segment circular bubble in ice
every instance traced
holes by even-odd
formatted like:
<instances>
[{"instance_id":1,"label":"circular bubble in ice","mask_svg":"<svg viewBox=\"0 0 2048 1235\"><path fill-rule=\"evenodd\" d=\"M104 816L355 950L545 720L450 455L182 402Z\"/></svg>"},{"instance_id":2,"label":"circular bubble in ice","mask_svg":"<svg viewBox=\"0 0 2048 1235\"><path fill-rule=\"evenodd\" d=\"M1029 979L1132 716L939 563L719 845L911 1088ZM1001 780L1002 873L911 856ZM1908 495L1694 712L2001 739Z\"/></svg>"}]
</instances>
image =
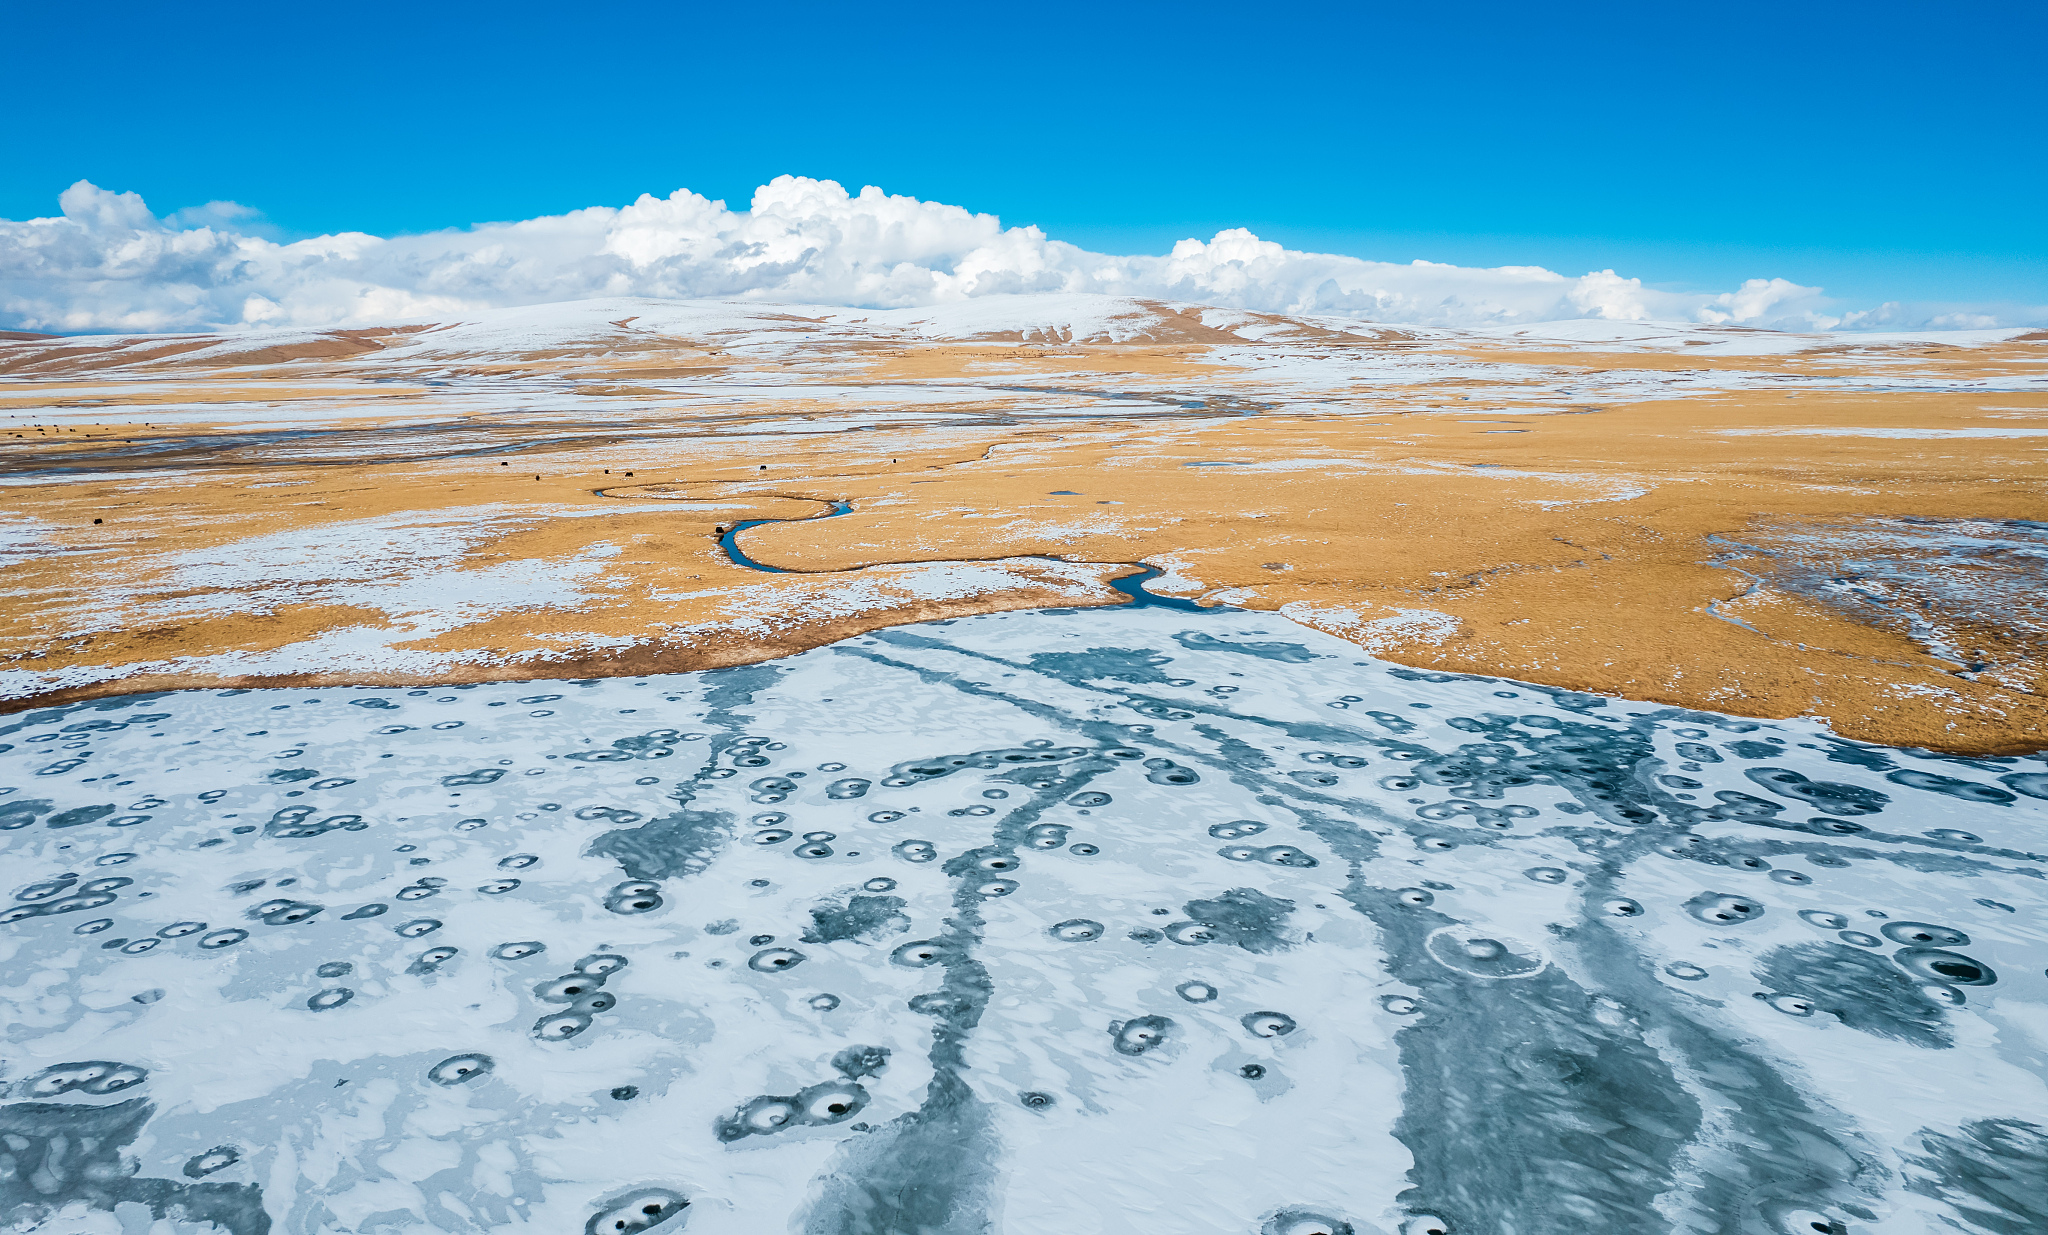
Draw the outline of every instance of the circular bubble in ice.
<instances>
[{"instance_id":1,"label":"circular bubble in ice","mask_svg":"<svg viewBox=\"0 0 2048 1235\"><path fill-rule=\"evenodd\" d=\"M1384 1010L1396 1015L1410 1015L1419 1011L1421 1006L1419 1001L1411 997L1400 995L1387 995L1380 998L1379 1003Z\"/></svg>"},{"instance_id":2,"label":"circular bubble in ice","mask_svg":"<svg viewBox=\"0 0 2048 1235\"><path fill-rule=\"evenodd\" d=\"M1174 989L1185 1000L1192 1003L1204 1003L1213 1001L1221 994L1213 984L1200 981L1188 981L1180 984Z\"/></svg>"},{"instance_id":3,"label":"circular bubble in ice","mask_svg":"<svg viewBox=\"0 0 2048 1235\"><path fill-rule=\"evenodd\" d=\"M1845 930L1838 933L1838 938L1853 945L1868 948L1876 948L1883 946L1883 941L1876 937L1863 932Z\"/></svg>"},{"instance_id":4,"label":"circular bubble in ice","mask_svg":"<svg viewBox=\"0 0 2048 1235\"><path fill-rule=\"evenodd\" d=\"M637 1235L668 1223L686 1212L691 1202L680 1193L666 1188L642 1188L632 1190L604 1203L586 1222L584 1235Z\"/></svg>"},{"instance_id":5,"label":"circular bubble in ice","mask_svg":"<svg viewBox=\"0 0 2048 1235\"><path fill-rule=\"evenodd\" d=\"M515 878L505 878L490 881L478 886L477 891L487 895L501 895L518 889L522 884L520 880Z\"/></svg>"},{"instance_id":6,"label":"circular bubble in ice","mask_svg":"<svg viewBox=\"0 0 2048 1235\"><path fill-rule=\"evenodd\" d=\"M749 838L754 843L760 845L774 845L790 839L794 835L790 830L781 828L759 830Z\"/></svg>"},{"instance_id":7,"label":"circular bubble in ice","mask_svg":"<svg viewBox=\"0 0 2048 1235\"><path fill-rule=\"evenodd\" d=\"M189 1178L198 1179L235 1165L242 1159L239 1150L232 1146L217 1146L212 1149L193 1156L182 1166L182 1173Z\"/></svg>"},{"instance_id":8,"label":"circular bubble in ice","mask_svg":"<svg viewBox=\"0 0 2048 1235\"><path fill-rule=\"evenodd\" d=\"M1849 922L1848 918L1840 913L1816 910L1802 910L1797 914L1802 920L1819 929L1831 931L1839 931L1847 927Z\"/></svg>"},{"instance_id":9,"label":"circular bubble in ice","mask_svg":"<svg viewBox=\"0 0 2048 1235\"><path fill-rule=\"evenodd\" d=\"M435 1065L428 1071L428 1078L438 1085L451 1086L462 1084L488 1074L495 1068L495 1062L490 1055L479 1053L467 1053L448 1057Z\"/></svg>"},{"instance_id":10,"label":"circular bubble in ice","mask_svg":"<svg viewBox=\"0 0 2048 1235\"><path fill-rule=\"evenodd\" d=\"M1816 1005L1810 1000L1797 995L1780 993L1768 996L1766 1002L1777 1011L1794 1017L1810 1017L1816 1009Z\"/></svg>"},{"instance_id":11,"label":"circular bubble in ice","mask_svg":"<svg viewBox=\"0 0 2048 1235\"><path fill-rule=\"evenodd\" d=\"M1438 928L1425 938L1424 947L1431 957L1448 968L1471 976L1492 979L1509 979L1530 977L1544 970L1549 962L1541 950L1531 944L1476 927L1461 924Z\"/></svg>"},{"instance_id":12,"label":"circular bubble in ice","mask_svg":"<svg viewBox=\"0 0 2048 1235\"><path fill-rule=\"evenodd\" d=\"M1068 847L1069 852L1078 856L1093 856L1099 854L1099 847L1093 844L1083 842L1074 844Z\"/></svg>"},{"instance_id":13,"label":"circular bubble in ice","mask_svg":"<svg viewBox=\"0 0 2048 1235\"><path fill-rule=\"evenodd\" d=\"M1886 938L1896 943L1924 947L1944 947L1967 946L1972 941L1969 935L1954 928L1918 921L1897 921L1887 923L1879 929Z\"/></svg>"},{"instance_id":14,"label":"circular bubble in ice","mask_svg":"<svg viewBox=\"0 0 2048 1235\"><path fill-rule=\"evenodd\" d=\"M1777 869L1770 872L1769 878L1775 882L1787 885L1799 886L1808 885L1813 882L1811 877L1803 873L1787 869Z\"/></svg>"},{"instance_id":15,"label":"circular bubble in ice","mask_svg":"<svg viewBox=\"0 0 2048 1235\"><path fill-rule=\"evenodd\" d=\"M1754 899L1733 894L1709 891L1697 895L1685 902L1686 911L1699 921L1714 925L1735 925L1752 921L1764 914L1765 907Z\"/></svg>"},{"instance_id":16,"label":"circular bubble in ice","mask_svg":"<svg viewBox=\"0 0 2048 1235\"><path fill-rule=\"evenodd\" d=\"M627 958L616 953L593 953L580 958L572 967L579 973L600 978L608 976L627 966Z\"/></svg>"},{"instance_id":17,"label":"circular bubble in ice","mask_svg":"<svg viewBox=\"0 0 2048 1235\"><path fill-rule=\"evenodd\" d=\"M1099 939L1106 929L1102 923L1088 919L1077 918L1063 921L1048 928L1048 932L1053 938L1065 942L1086 942Z\"/></svg>"},{"instance_id":18,"label":"circular bubble in ice","mask_svg":"<svg viewBox=\"0 0 2048 1235\"><path fill-rule=\"evenodd\" d=\"M1612 898L1601 902L1602 911L1610 916L1621 917L1636 917L1644 914L1644 908L1639 902L1628 898Z\"/></svg>"},{"instance_id":19,"label":"circular bubble in ice","mask_svg":"<svg viewBox=\"0 0 2048 1235\"><path fill-rule=\"evenodd\" d=\"M1170 1037L1176 1026L1174 1021L1164 1016L1149 1015L1134 1018L1128 1021L1112 1023L1109 1029L1114 1049L1122 1055L1139 1056L1163 1045Z\"/></svg>"},{"instance_id":20,"label":"circular bubble in ice","mask_svg":"<svg viewBox=\"0 0 2048 1235\"><path fill-rule=\"evenodd\" d=\"M1313 1210L1290 1208L1275 1213L1260 1229L1260 1235L1354 1235L1354 1227L1350 1223L1332 1215ZM1264 1069L1256 1065L1247 1065L1243 1072L1248 1078L1255 1079L1264 1074Z\"/></svg>"},{"instance_id":21,"label":"circular bubble in ice","mask_svg":"<svg viewBox=\"0 0 2048 1235\"><path fill-rule=\"evenodd\" d=\"M891 963L906 967L921 968L940 963L946 956L946 949L934 940L917 940L900 945L890 953Z\"/></svg>"},{"instance_id":22,"label":"circular bubble in ice","mask_svg":"<svg viewBox=\"0 0 2048 1235\"><path fill-rule=\"evenodd\" d=\"M159 937L166 939L179 938L206 930L208 925L203 922L185 921L172 924L159 929L157 933Z\"/></svg>"},{"instance_id":23,"label":"circular bubble in ice","mask_svg":"<svg viewBox=\"0 0 2048 1235\"><path fill-rule=\"evenodd\" d=\"M1399 903L1412 907L1427 907L1433 904L1435 896L1431 892L1418 888L1405 888L1397 890L1394 894L1395 898Z\"/></svg>"},{"instance_id":24,"label":"circular bubble in ice","mask_svg":"<svg viewBox=\"0 0 2048 1235\"><path fill-rule=\"evenodd\" d=\"M1540 883L1555 884L1566 882L1569 878L1568 872L1558 867L1539 866L1526 869L1523 873L1529 879Z\"/></svg>"},{"instance_id":25,"label":"circular bubble in ice","mask_svg":"<svg viewBox=\"0 0 2048 1235\"><path fill-rule=\"evenodd\" d=\"M609 1096L618 1101L626 1101L636 1098L639 1093L638 1086L624 1085L612 1088L609 1092Z\"/></svg>"},{"instance_id":26,"label":"circular bubble in ice","mask_svg":"<svg viewBox=\"0 0 2048 1235\"><path fill-rule=\"evenodd\" d=\"M1052 1095L1038 1091L1026 1091L1019 1095L1019 1102L1028 1109L1041 1110L1054 1105L1055 1100Z\"/></svg>"},{"instance_id":27,"label":"circular bubble in ice","mask_svg":"<svg viewBox=\"0 0 2048 1235\"><path fill-rule=\"evenodd\" d=\"M1165 937L1178 944L1196 946L1208 944L1218 938L1218 932L1212 924L1196 921L1180 921L1169 925L1165 931Z\"/></svg>"},{"instance_id":28,"label":"circular bubble in ice","mask_svg":"<svg viewBox=\"0 0 2048 1235\"><path fill-rule=\"evenodd\" d=\"M937 859L937 851L932 842L921 840L903 840L892 847L892 853L900 859L915 863L927 863Z\"/></svg>"},{"instance_id":29,"label":"circular bubble in ice","mask_svg":"<svg viewBox=\"0 0 2048 1235\"><path fill-rule=\"evenodd\" d=\"M755 953L748 961L749 968L762 972L782 972L792 969L803 962L806 958L804 954L788 948L768 948Z\"/></svg>"},{"instance_id":30,"label":"circular bubble in ice","mask_svg":"<svg viewBox=\"0 0 2048 1235\"><path fill-rule=\"evenodd\" d=\"M1088 791L1075 794L1067 799L1067 804L1078 807L1091 808L1110 804L1113 800L1111 795L1097 791Z\"/></svg>"},{"instance_id":31,"label":"circular bubble in ice","mask_svg":"<svg viewBox=\"0 0 2048 1235\"><path fill-rule=\"evenodd\" d=\"M562 1041L581 1033L592 1025L592 1017L583 1013L571 1011L545 1016L536 1021L531 1035L542 1041Z\"/></svg>"},{"instance_id":32,"label":"circular bubble in ice","mask_svg":"<svg viewBox=\"0 0 2048 1235\"><path fill-rule=\"evenodd\" d=\"M313 1011L324 1011L339 1007L349 1002L355 995L351 989L343 987L335 987L322 990L307 999L306 1006Z\"/></svg>"},{"instance_id":33,"label":"circular bubble in ice","mask_svg":"<svg viewBox=\"0 0 2048 1235\"><path fill-rule=\"evenodd\" d=\"M821 993L811 997L808 1001L808 1005L815 1011L825 1012L836 1009L842 1002L838 996L828 993Z\"/></svg>"},{"instance_id":34,"label":"circular bubble in ice","mask_svg":"<svg viewBox=\"0 0 2048 1235\"><path fill-rule=\"evenodd\" d=\"M405 938L418 938L441 928L443 924L439 919L423 918L409 921L395 928L395 933Z\"/></svg>"},{"instance_id":35,"label":"circular bubble in ice","mask_svg":"<svg viewBox=\"0 0 2048 1235\"><path fill-rule=\"evenodd\" d=\"M1902 949L1893 954L1892 960L1910 973L1940 983L1965 986L1987 986L1997 983L1997 975L1989 966L1959 953L1938 948L1912 947Z\"/></svg>"},{"instance_id":36,"label":"circular bubble in ice","mask_svg":"<svg viewBox=\"0 0 2048 1235\"><path fill-rule=\"evenodd\" d=\"M1211 825L1208 830L1209 835L1214 838L1232 840L1245 838L1264 832L1268 826L1261 822L1248 820L1237 820L1226 823Z\"/></svg>"},{"instance_id":37,"label":"circular bubble in ice","mask_svg":"<svg viewBox=\"0 0 2048 1235\"><path fill-rule=\"evenodd\" d=\"M811 842L797 847L791 851L795 857L806 859L820 859L832 856L834 851L830 845L820 842Z\"/></svg>"},{"instance_id":38,"label":"circular bubble in ice","mask_svg":"<svg viewBox=\"0 0 2048 1235\"><path fill-rule=\"evenodd\" d=\"M1245 1014L1239 1021L1249 1033L1256 1037L1267 1038L1283 1036L1292 1032L1298 1027L1294 1019L1282 1013L1270 1011L1258 1011Z\"/></svg>"},{"instance_id":39,"label":"circular bubble in ice","mask_svg":"<svg viewBox=\"0 0 2048 1235\"><path fill-rule=\"evenodd\" d=\"M493 957L506 960L515 960L538 954L545 951L545 944L539 941L513 941L495 946L490 952Z\"/></svg>"},{"instance_id":40,"label":"circular bubble in ice","mask_svg":"<svg viewBox=\"0 0 2048 1235\"><path fill-rule=\"evenodd\" d=\"M894 890L898 886L896 880L886 877L877 877L865 881L862 886L864 890L873 893L883 893Z\"/></svg>"},{"instance_id":41,"label":"circular bubble in ice","mask_svg":"<svg viewBox=\"0 0 2048 1235\"><path fill-rule=\"evenodd\" d=\"M1703 979L1708 976L1708 971L1698 965L1686 962L1674 962L1665 966L1664 972L1673 977L1685 981L1695 981Z\"/></svg>"},{"instance_id":42,"label":"circular bubble in ice","mask_svg":"<svg viewBox=\"0 0 2048 1235\"><path fill-rule=\"evenodd\" d=\"M1008 879L995 879L978 884L974 889L979 895L992 898L1006 896L1016 891L1021 885L1016 881Z\"/></svg>"},{"instance_id":43,"label":"circular bubble in ice","mask_svg":"<svg viewBox=\"0 0 2048 1235\"><path fill-rule=\"evenodd\" d=\"M558 1003L573 1003L581 997L598 990L604 983L604 976L578 973L549 979L535 985L533 991L536 998L543 1002Z\"/></svg>"}]
</instances>

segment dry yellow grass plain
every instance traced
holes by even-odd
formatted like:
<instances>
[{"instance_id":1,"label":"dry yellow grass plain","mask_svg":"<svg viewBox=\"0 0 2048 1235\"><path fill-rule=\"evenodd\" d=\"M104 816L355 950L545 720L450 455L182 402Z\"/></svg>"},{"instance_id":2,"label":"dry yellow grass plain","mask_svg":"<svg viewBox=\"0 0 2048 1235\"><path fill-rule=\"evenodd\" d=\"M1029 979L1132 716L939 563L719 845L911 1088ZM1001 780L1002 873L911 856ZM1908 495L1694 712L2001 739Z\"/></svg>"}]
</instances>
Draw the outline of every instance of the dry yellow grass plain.
<instances>
[{"instance_id":1,"label":"dry yellow grass plain","mask_svg":"<svg viewBox=\"0 0 2048 1235\"><path fill-rule=\"evenodd\" d=\"M1811 338L1705 328L1466 332L1389 329L1136 302L1012 307L1012 318L613 301L503 313L426 327L254 337L1 340L0 708L172 687L432 683L679 671L765 659L887 625L991 610L1126 603L1107 583L1148 563L1155 593L1282 613L1400 663L1758 716L1818 715L1851 738L1961 752L2010 753L2048 746L2048 485L2048 337ZM748 570L720 549L722 529L753 519L791 520L740 533L745 553L786 573Z\"/></svg>"}]
</instances>

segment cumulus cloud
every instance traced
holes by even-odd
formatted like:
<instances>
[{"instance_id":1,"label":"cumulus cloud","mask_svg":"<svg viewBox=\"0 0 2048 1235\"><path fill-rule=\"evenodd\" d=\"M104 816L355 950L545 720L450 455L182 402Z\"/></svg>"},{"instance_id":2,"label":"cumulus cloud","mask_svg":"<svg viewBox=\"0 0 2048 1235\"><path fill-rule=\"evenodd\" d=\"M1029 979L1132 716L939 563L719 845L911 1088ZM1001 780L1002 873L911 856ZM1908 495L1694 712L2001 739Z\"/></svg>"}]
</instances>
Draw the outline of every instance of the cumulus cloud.
<instances>
[{"instance_id":1,"label":"cumulus cloud","mask_svg":"<svg viewBox=\"0 0 2048 1235\"><path fill-rule=\"evenodd\" d=\"M744 212L690 192L509 223L389 238L349 232L286 242L253 209L218 201L158 219L137 193L116 193L80 180L60 196L61 216L0 223L0 327L58 332L210 330L286 326L325 327L446 318L482 309L623 295L689 299L722 298L882 308L928 306L995 294L1098 293L1182 300L1253 310L1325 314L1420 325L1496 326L1568 319L1669 320L1800 329L1929 327L1937 312L1895 303L1852 313L1833 306L1820 289L1761 277L1721 293L1673 293L1604 270L1571 278L1539 267L1473 268L1419 261L1405 265L1291 250L1239 228L1180 242L1165 256L1099 254L1050 238L1035 227L1004 227L995 216L866 188L853 195L834 182L783 176L758 189ZM2048 318L2048 309L1954 315L1941 325L2017 325Z\"/></svg>"}]
</instances>

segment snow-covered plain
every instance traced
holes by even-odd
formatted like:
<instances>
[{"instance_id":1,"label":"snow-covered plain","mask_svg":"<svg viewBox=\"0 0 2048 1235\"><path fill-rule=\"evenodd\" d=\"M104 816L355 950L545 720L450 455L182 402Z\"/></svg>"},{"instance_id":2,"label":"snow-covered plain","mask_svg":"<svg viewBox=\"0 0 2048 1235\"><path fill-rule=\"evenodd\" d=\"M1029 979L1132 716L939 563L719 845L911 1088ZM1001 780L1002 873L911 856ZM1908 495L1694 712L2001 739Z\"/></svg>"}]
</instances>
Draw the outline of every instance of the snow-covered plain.
<instances>
[{"instance_id":1,"label":"snow-covered plain","mask_svg":"<svg viewBox=\"0 0 2048 1235\"><path fill-rule=\"evenodd\" d=\"M1811 723L1745 720L1392 666L1276 615L1137 608L996 615L882 631L770 664L679 676L438 688L175 693L43 709L0 724L0 813L14 898L0 920L0 991L8 1027L0 1111L0 1189L13 1221L52 1231L479 1231L1179 1233L2012 1232L2048 1229L2044 889L2048 760L1955 758L1844 743Z\"/></svg>"}]
</instances>

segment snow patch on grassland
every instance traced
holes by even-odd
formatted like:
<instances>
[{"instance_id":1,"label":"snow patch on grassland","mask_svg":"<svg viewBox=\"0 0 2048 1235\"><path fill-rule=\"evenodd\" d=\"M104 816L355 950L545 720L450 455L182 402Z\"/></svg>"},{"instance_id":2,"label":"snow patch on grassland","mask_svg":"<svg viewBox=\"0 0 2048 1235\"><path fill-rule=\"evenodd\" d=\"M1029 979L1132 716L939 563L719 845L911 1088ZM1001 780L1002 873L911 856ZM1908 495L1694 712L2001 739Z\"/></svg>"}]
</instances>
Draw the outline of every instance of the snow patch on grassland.
<instances>
[{"instance_id":1,"label":"snow patch on grassland","mask_svg":"<svg viewBox=\"0 0 2048 1235\"><path fill-rule=\"evenodd\" d=\"M1343 638L1377 655L1402 646L1420 643L1439 645L1457 633L1462 623L1455 616L1427 608L1400 608L1385 616L1367 618L1354 609L1298 601L1282 605L1279 612L1290 620Z\"/></svg>"}]
</instances>

